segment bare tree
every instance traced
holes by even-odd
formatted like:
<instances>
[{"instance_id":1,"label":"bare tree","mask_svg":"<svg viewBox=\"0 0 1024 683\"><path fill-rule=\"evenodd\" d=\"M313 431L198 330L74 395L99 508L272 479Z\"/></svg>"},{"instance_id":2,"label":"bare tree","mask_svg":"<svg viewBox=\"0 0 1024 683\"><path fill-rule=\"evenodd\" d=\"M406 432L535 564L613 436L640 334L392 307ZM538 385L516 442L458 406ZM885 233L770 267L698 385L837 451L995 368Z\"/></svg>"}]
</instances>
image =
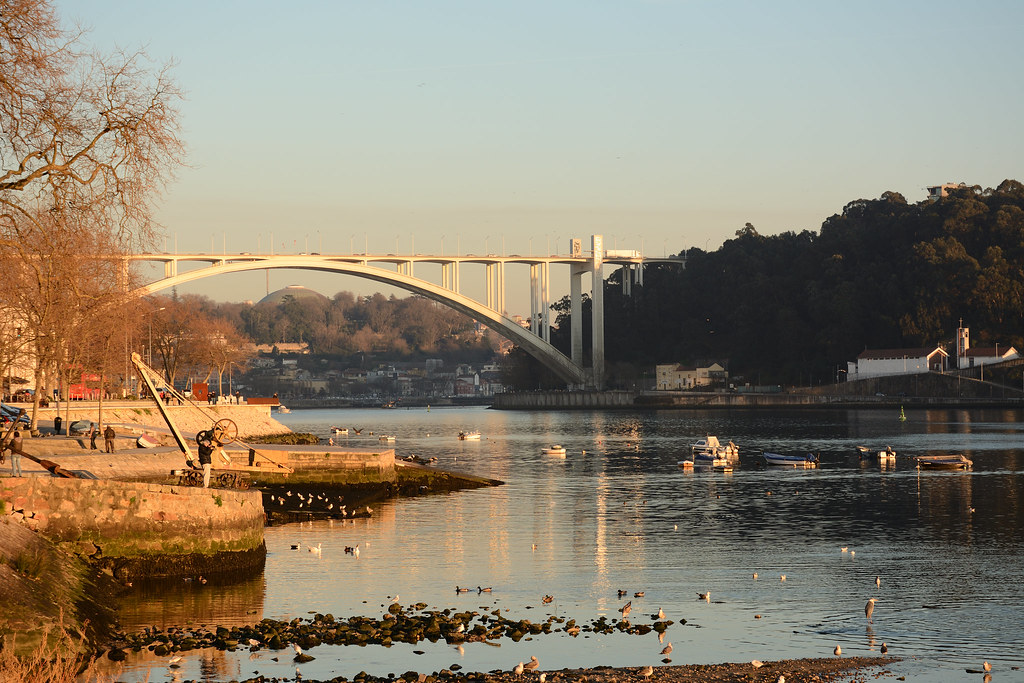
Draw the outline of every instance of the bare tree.
<instances>
[{"instance_id":1,"label":"bare tree","mask_svg":"<svg viewBox=\"0 0 1024 683\"><path fill-rule=\"evenodd\" d=\"M101 310L118 306L131 283L118 255L151 245L155 233L150 218L151 206L183 154L174 106L181 96L164 66L151 71L146 54L118 52L107 56L85 49L82 32L64 30L51 0L0 0L0 262L23 289L15 294L5 287L0 304L17 307L37 351L36 387L40 387L48 364L65 371L85 335L82 327Z\"/></svg>"}]
</instances>

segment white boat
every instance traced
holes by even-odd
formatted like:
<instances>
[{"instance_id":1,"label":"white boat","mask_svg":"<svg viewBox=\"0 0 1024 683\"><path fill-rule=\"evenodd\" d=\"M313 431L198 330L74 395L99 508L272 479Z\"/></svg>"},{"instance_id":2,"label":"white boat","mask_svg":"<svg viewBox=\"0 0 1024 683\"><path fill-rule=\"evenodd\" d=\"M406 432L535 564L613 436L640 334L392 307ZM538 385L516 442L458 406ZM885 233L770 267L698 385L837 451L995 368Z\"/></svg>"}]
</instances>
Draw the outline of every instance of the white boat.
<instances>
[{"instance_id":1,"label":"white boat","mask_svg":"<svg viewBox=\"0 0 1024 683\"><path fill-rule=\"evenodd\" d=\"M459 440L473 441L477 441L481 439L481 435L480 432L472 432L460 431L458 435Z\"/></svg>"},{"instance_id":2,"label":"white boat","mask_svg":"<svg viewBox=\"0 0 1024 683\"><path fill-rule=\"evenodd\" d=\"M347 435L349 432L348 428L344 428L333 426L331 428L331 432L336 435Z\"/></svg>"},{"instance_id":3,"label":"white boat","mask_svg":"<svg viewBox=\"0 0 1024 683\"><path fill-rule=\"evenodd\" d=\"M381 442L386 442L390 443L396 441L396 437L393 435L380 435L377 439Z\"/></svg>"},{"instance_id":4,"label":"white boat","mask_svg":"<svg viewBox=\"0 0 1024 683\"><path fill-rule=\"evenodd\" d=\"M881 462L893 462L896 458L896 454L893 448L889 446L884 450L873 452L869 448L862 446L858 446L857 449L859 451L861 459L875 458Z\"/></svg>"},{"instance_id":5,"label":"white boat","mask_svg":"<svg viewBox=\"0 0 1024 683\"><path fill-rule=\"evenodd\" d=\"M819 463L819 458L811 453L805 456L785 455L767 452L763 452L762 457L767 465L776 466L805 467L816 467Z\"/></svg>"},{"instance_id":6,"label":"white boat","mask_svg":"<svg viewBox=\"0 0 1024 683\"><path fill-rule=\"evenodd\" d=\"M721 470L726 470L731 471L732 468L728 458L722 454L703 453L699 452L693 454L693 467L710 468Z\"/></svg>"},{"instance_id":7,"label":"white boat","mask_svg":"<svg viewBox=\"0 0 1024 683\"><path fill-rule=\"evenodd\" d=\"M738 457L739 451L738 447L730 440L727 445L722 445L717 437L709 435L695 442L691 447L691 451L695 456L700 454L730 458Z\"/></svg>"},{"instance_id":8,"label":"white boat","mask_svg":"<svg viewBox=\"0 0 1024 683\"><path fill-rule=\"evenodd\" d=\"M566 456L566 450L564 446L558 445L552 445L546 446L542 448L542 453L547 455Z\"/></svg>"},{"instance_id":9,"label":"white boat","mask_svg":"<svg viewBox=\"0 0 1024 683\"><path fill-rule=\"evenodd\" d=\"M921 469L969 469L974 465L972 461L961 454L952 454L950 455L922 456L917 457L917 467Z\"/></svg>"},{"instance_id":10,"label":"white boat","mask_svg":"<svg viewBox=\"0 0 1024 683\"><path fill-rule=\"evenodd\" d=\"M280 413L286 414L291 412L291 409L288 408L284 405L282 404L277 406L277 412Z\"/></svg>"}]
</instances>

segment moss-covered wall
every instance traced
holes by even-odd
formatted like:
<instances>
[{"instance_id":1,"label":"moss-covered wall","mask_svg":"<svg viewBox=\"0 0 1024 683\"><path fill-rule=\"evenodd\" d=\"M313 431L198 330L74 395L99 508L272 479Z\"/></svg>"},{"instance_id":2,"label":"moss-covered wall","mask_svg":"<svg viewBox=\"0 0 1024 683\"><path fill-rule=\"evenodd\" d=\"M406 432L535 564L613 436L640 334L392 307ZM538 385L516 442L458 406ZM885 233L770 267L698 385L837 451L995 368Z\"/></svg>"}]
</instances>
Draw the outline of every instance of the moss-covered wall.
<instances>
[{"instance_id":1,"label":"moss-covered wall","mask_svg":"<svg viewBox=\"0 0 1024 683\"><path fill-rule=\"evenodd\" d=\"M167 555L213 555L257 550L263 546L264 512L260 492L185 487L104 480L26 477L0 479L0 500L6 515L60 543L73 545L78 553L92 558L148 558Z\"/></svg>"}]
</instances>

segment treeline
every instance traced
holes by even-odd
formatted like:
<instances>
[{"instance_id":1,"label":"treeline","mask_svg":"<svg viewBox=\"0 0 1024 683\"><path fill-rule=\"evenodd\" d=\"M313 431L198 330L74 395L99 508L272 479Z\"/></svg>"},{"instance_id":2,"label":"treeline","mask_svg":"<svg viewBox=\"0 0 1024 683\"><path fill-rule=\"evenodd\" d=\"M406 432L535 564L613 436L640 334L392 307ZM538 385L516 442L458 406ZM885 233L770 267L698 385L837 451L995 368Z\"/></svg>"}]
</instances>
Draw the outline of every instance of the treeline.
<instances>
[{"instance_id":1,"label":"treeline","mask_svg":"<svg viewBox=\"0 0 1024 683\"><path fill-rule=\"evenodd\" d=\"M886 192L877 200L854 200L824 222L819 232L805 231L763 236L749 223L715 252L688 249L686 269L654 266L645 271L645 286L623 297L618 272L608 279L605 292L606 352L610 384L627 387L649 376L656 363L727 363L731 374L752 383L813 384L832 382L863 349L919 347L943 343L952 353L959 321L971 329L972 345L1011 345L1024 350L1024 184L1008 179L995 188L961 187L940 200L910 204L898 193ZM567 300L557 304L559 329L552 338L563 351L569 349ZM584 330L589 330L589 308L584 306ZM535 376L522 384L540 384Z\"/></svg>"},{"instance_id":2,"label":"treeline","mask_svg":"<svg viewBox=\"0 0 1024 683\"><path fill-rule=\"evenodd\" d=\"M349 292L339 292L332 299L286 296L282 302L264 302L252 306L241 304L215 304L216 315L230 321L242 335L257 344L276 344L284 342L308 343L310 354L324 356L348 356L361 353L379 353L395 358L428 354L441 356L480 348L490 350L489 335L479 335L474 321L457 312L420 296L388 297L378 293L370 296L357 296Z\"/></svg>"}]
</instances>

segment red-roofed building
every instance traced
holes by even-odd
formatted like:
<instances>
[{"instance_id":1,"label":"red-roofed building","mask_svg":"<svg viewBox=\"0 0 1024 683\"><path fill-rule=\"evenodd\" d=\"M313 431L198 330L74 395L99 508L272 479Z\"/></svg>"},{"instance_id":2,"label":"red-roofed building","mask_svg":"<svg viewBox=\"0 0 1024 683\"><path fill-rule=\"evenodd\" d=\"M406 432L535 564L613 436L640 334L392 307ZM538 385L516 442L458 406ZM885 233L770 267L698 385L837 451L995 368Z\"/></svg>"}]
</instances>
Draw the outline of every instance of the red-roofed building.
<instances>
[{"instance_id":1,"label":"red-roofed building","mask_svg":"<svg viewBox=\"0 0 1024 683\"><path fill-rule=\"evenodd\" d=\"M939 346L934 347L899 349L880 349L866 350L859 355L856 361L848 363L848 377L850 381L875 377L893 375L926 373L931 371L940 372L946 370L949 354Z\"/></svg>"}]
</instances>

